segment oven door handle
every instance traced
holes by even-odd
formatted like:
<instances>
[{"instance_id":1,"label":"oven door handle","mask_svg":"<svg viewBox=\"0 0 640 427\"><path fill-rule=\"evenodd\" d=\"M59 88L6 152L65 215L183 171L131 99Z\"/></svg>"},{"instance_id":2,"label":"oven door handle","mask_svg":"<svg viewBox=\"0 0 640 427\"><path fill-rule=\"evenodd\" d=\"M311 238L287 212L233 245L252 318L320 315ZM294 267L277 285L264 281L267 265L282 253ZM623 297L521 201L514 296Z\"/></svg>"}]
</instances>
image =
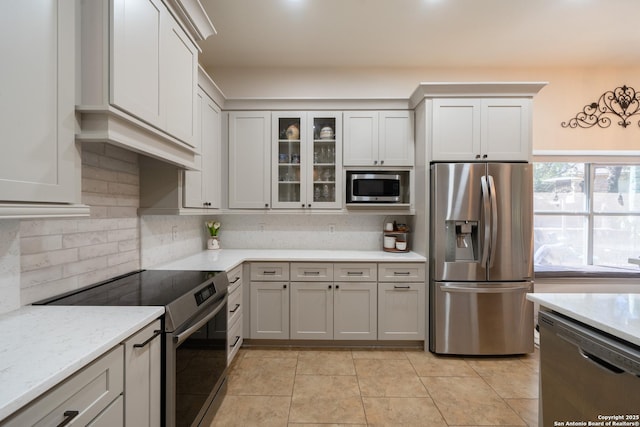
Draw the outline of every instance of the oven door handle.
<instances>
[{"instance_id":1,"label":"oven door handle","mask_svg":"<svg viewBox=\"0 0 640 427\"><path fill-rule=\"evenodd\" d=\"M174 336L173 340L176 345L180 344L188 338L191 334L199 329L207 323L221 311L226 305L227 299L226 294L223 299L214 310L203 318L196 321L196 323L178 335Z\"/></svg>"}]
</instances>

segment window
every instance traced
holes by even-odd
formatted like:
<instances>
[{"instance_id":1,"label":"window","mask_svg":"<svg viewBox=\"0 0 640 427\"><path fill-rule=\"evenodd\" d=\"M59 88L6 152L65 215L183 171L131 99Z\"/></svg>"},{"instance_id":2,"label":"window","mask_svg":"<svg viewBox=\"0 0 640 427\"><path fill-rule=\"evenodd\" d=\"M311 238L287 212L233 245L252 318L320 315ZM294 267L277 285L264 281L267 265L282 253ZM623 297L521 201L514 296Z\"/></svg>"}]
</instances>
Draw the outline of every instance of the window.
<instances>
[{"instance_id":1,"label":"window","mask_svg":"<svg viewBox=\"0 0 640 427\"><path fill-rule=\"evenodd\" d=\"M536 265L571 266L595 265L599 266L632 268L627 258L640 256L640 165L624 164L562 162L536 162L534 166L534 261Z\"/></svg>"}]
</instances>

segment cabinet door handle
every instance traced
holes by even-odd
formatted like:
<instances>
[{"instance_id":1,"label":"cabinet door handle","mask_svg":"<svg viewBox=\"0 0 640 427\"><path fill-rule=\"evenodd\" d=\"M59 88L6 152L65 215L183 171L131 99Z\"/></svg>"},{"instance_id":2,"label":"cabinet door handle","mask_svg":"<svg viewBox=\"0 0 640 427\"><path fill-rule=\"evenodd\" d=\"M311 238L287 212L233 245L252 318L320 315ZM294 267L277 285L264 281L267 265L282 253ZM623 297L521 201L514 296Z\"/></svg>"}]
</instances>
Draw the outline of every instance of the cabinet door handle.
<instances>
[{"instance_id":1,"label":"cabinet door handle","mask_svg":"<svg viewBox=\"0 0 640 427\"><path fill-rule=\"evenodd\" d=\"M374 160L373 164L374 162L374 165L377 165L378 161L376 160Z\"/></svg>"},{"instance_id":2,"label":"cabinet door handle","mask_svg":"<svg viewBox=\"0 0 640 427\"><path fill-rule=\"evenodd\" d=\"M394 271L394 276L409 276L410 274L410 272L404 272Z\"/></svg>"},{"instance_id":3,"label":"cabinet door handle","mask_svg":"<svg viewBox=\"0 0 640 427\"><path fill-rule=\"evenodd\" d=\"M339 289L339 285L335 285L335 288L338 289Z\"/></svg>"},{"instance_id":4,"label":"cabinet door handle","mask_svg":"<svg viewBox=\"0 0 640 427\"><path fill-rule=\"evenodd\" d=\"M284 286L283 284L283 289L286 289L287 287L286 283Z\"/></svg>"},{"instance_id":5,"label":"cabinet door handle","mask_svg":"<svg viewBox=\"0 0 640 427\"><path fill-rule=\"evenodd\" d=\"M320 272L318 271L304 271L303 275L308 276L319 276L320 274Z\"/></svg>"},{"instance_id":6,"label":"cabinet door handle","mask_svg":"<svg viewBox=\"0 0 640 427\"><path fill-rule=\"evenodd\" d=\"M358 271L354 272L352 271L348 271L347 274L347 276L361 276L365 273L362 271Z\"/></svg>"},{"instance_id":7,"label":"cabinet door handle","mask_svg":"<svg viewBox=\"0 0 640 427\"><path fill-rule=\"evenodd\" d=\"M412 288L408 285L404 286L394 285L394 289L410 289Z\"/></svg>"},{"instance_id":8,"label":"cabinet door handle","mask_svg":"<svg viewBox=\"0 0 640 427\"><path fill-rule=\"evenodd\" d=\"M265 208L268 208L269 206L269 204L267 203L265 203Z\"/></svg>"},{"instance_id":9,"label":"cabinet door handle","mask_svg":"<svg viewBox=\"0 0 640 427\"><path fill-rule=\"evenodd\" d=\"M234 342L234 343L229 346L230 348L234 348L237 344L239 341L241 337L240 336L236 336L236 338Z\"/></svg>"},{"instance_id":10,"label":"cabinet door handle","mask_svg":"<svg viewBox=\"0 0 640 427\"><path fill-rule=\"evenodd\" d=\"M328 285L328 289L332 289L332 285Z\"/></svg>"},{"instance_id":11,"label":"cabinet door handle","mask_svg":"<svg viewBox=\"0 0 640 427\"><path fill-rule=\"evenodd\" d=\"M478 153L475 157L476 159L480 159L480 155Z\"/></svg>"},{"instance_id":12,"label":"cabinet door handle","mask_svg":"<svg viewBox=\"0 0 640 427\"><path fill-rule=\"evenodd\" d=\"M487 154L485 154L481 157L484 159L486 159L488 157Z\"/></svg>"},{"instance_id":13,"label":"cabinet door handle","mask_svg":"<svg viewBox=\"0 0 640 427\"><path fill-rule=\"evenodd\" d=\"M234 308L228 312L233 313L235 313L239 308L240 306L241 305L236 303Z\"/></svg>"},{"instance_id":14,"label":"cabinet door handle","mask_svg":"<svg viewBox=\"0 0 640 427\"><path fill-rule=\"evenodd\" d=\"M380 163L382 166L384 164L384 160L381 160Z\"/></svg>"},{"instance_id":15,"label":"cabinet door handle","mask_svg":"<svg viewBox=\"0 0 640 427\"><path fill-rule=\"evenodd\" d=\"M302 208L306 207L305 206L304 202L303 204L302 202Z\"/></svg>"},{"instance_id":16,"label":"cabinet door handle","mask_svg":"<svg viewBox=\"0 0 640 427\"><path fill-rule=\"evenodd\" d=\"M308 207L310 208L311 206L310 202L307 206Z\"/></svg>"},{"instance_id":17,"label":"cabinet door handle","mask_svg":"<svg viewBox=\"0 0 640 427\"><path fill-rule=\"evenodd\" d=\"M143 348L155 338L161 334L163 332L160 330L154 330L154 331L153 335L143 342L138 344L134 344L133 347L136 348Z\"/></svg>"},{"instance_id":18,"label":"cabinet door handle","mask_svg":"<svg viewBox=\"0 0 640 427\"><path fill-rule=\"evenodd\" d=\"M75 410L68 410L63 413L64 418L63 421L56 427L63 427L69 424L73 419L79 415L79 411Z\"/></svg>"},{"instance_id":19,"label":"cabinet door handle","mask_svg":"<svg viewBox=\"0 0 640 427\"><path fill-rule=\"evenodd\" d=\"M240 281L240 277L238 276L236 276L234 280L229 283L231 284L235 284L239 279Z\"/></svg>"},{"instance_id":20,"label":"cabinet door handle","mask_svg":"<svg viewBox=\"0 0 640 427\"><path fill-rule=\"evenodd\" d=\"M274 271L263 271L263 273L261 274L266 275L275 275L276 273L275 269Z\"/></svg>"}]
</instances>

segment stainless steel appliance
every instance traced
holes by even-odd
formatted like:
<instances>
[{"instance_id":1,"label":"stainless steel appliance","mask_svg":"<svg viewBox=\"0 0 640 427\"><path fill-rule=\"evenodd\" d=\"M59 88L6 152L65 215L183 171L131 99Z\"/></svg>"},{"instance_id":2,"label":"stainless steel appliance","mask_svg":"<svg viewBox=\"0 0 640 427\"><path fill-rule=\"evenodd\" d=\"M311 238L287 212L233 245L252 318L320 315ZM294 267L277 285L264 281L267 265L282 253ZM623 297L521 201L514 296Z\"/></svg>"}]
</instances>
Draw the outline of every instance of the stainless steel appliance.
<instances>
[{"instance_id":1,"label":"stainless steel appliance","mask_svg":"<svg viewBox=\"0 0 640 427\"><path fill-rule=\"evenodd\" d=\"M158 332L162 342L163 356L162 389L163 403L162 424L168 427L209 425L226 391L227 361L227 290L229 282L225 272L143 270L122 276L53 298L36 303L58 305L158 306L165 306L163 330Z\"/></svg>"},{"instance_id":2,"label":"stainless steel appliance","mask_svg":"<svg viewBox=\"0 0 640 427\"><path fill-rule=\"evenodd\" d=\"M540 328L540 364L541 380L539 421L541 426L551 426L568 420L593 425L612 425L605 422L616 421L621 425L638 425L640 421L640 348L634 344L623 341L576 321L555 313L541 312L537 315Z\"/></svg>"},{"instance_id":3,"label":"stainless steel appliance","mask_svg":"<svg viewBox=\"0 0 640 427\"><path fill-rule=\"evenodd\" d=\"M348 172L347 177L347 203L398 203L402 202L402 175L395 173L373 172Z\"/></svg>"},{"instance_id":4,"label":"stainless steel appliance","mask_svg":"<svg viewBox=\"0 0 640 427\"><path fill-rule=\"evenodd\" d=\"M533 273L532 254L533 248L532 165L523 163L436 163L431 165L430 281L430 351L443 354L486 355L518 354L532 352L534 347L533 304L526 300L526 293L533 290Z\"/></svg>"}]
</instances>

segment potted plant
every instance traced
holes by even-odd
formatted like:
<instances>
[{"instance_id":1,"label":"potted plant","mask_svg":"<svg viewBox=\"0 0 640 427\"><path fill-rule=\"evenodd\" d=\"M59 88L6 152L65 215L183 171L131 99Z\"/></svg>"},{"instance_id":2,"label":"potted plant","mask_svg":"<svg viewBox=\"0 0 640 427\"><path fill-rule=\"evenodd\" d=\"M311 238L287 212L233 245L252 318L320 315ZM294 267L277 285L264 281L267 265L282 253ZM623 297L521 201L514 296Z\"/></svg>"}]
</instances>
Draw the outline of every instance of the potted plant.
<instances>
[{"instance_id":1,"label":"potted plant","mask_svg":"<svg viewBox=\"0 0 640 427\"><path fill-rule=\"evenodd\" d=\"M206 221L205 224L210 236L207 242L207 248L211 250L220 249L220 245L218 235L221 226L220 222L214 221Z\"/></svg>"}]
</instances>

